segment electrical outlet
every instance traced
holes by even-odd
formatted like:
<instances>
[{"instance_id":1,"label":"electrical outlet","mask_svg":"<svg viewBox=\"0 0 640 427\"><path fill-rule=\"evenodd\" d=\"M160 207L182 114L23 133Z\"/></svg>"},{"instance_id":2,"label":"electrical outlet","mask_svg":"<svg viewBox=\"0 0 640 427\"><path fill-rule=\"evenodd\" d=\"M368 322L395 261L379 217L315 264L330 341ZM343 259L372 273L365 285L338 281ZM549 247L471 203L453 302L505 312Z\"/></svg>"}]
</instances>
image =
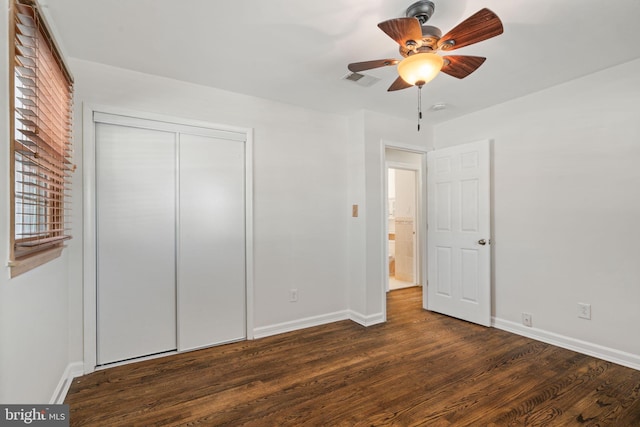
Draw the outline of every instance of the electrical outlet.
<instances>
[{"instance_id":1,"label":"electrical outlet","mask_svg":"<svg viewBox=\"0 0 640 427\"><path fill-rule=\"evenodd\" d=\"M297 302L298 300L298 290L296 289L290 289L289 296L289 301L292 302Z\"/></svg>"},{"instance_id":2,"label":"electrical outlet","mask_svg":"<svg viewBox=\"0 0 640 427\"><path fill-rule=\"evenodd\" d=\"M582 303L578 303L578 317L581 318L589 320L591 319L591 306L590 304Z\"/></svg>"},{"instance_id":3,"label":"electrical outlet","mask_svg":"<svg viewBox=\"0 0 640 427\"><path fill-rule=\"evenodd\" d=\"M532 315L529 313L522 312L522 323L523 325L528 327L532 327Z\"/></svg>"}]
</instances>

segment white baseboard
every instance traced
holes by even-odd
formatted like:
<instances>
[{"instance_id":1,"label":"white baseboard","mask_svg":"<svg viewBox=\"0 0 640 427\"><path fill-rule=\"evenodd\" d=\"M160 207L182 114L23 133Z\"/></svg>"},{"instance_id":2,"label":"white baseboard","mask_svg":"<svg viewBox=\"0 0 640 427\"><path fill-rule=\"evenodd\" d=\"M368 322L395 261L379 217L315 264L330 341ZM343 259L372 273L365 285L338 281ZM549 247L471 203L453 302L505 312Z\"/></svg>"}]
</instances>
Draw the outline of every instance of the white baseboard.
<instances>
[{"instance_id":1,"label":"white baseboard","mask_svg":"<svg viewBox=\"0 0 640 427\"><path fill-rule=\"evenodd\" d=\"M350 319L348 310L342 311L316 316L301 319L293 321L276 324L263 327L254 328L254 338L256 339L302 329L334 322Z\"/></svg>"},{"instance_id":2,"label":"white baseboard","mask_svg":"<svg viewBox=\"0 0 640 427\"><path fill-rule=\"evenodd\" d=\"M84 375L84 362L74 362L72 363L68 364L50 400L49 404L60 404L64 403L67 393L72 383L74 378Z\"/></svg>"},{"instance_id":3,"label":"white baseboard","mask_svg":"<svg viewBox=\"0 0 640 427\"><path fill-rule=\"evenodd\" d=\"M380 323L384 323L386 321L385 318L384 313L379 313L372 315L364 315L360 313L353 311L349 311L349 319L361 325L366 327L375 325Z\"/></svg>"},{"instance_id":4,"label":"white baseboard","mask_svg":"<svg viewBox=\"0 0 640 427\"><path fill-rule=\"evenodd\" d=\"M557 346L601 359L634 369L640 370L640 355L633 354L621 351L584 341L543 330L522 325L518 323L496 318L492 318L492 324L495 328L507 331L512 333Z\"/></svg>"}]
</instances>

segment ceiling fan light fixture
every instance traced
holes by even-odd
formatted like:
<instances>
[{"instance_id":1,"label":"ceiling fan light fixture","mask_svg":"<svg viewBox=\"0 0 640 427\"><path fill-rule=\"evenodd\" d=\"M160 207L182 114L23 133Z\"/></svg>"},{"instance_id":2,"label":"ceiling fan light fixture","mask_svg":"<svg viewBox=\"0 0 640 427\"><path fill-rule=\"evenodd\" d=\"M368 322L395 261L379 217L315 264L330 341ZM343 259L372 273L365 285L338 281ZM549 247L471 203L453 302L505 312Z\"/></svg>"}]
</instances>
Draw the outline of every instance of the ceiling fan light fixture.
<instances>
[{"instance_id":1,"label":"ceiling fan light fixture","mask_svg":"<svg viewBox=\"0 0 640 427\"><path fill-rule=\"evenodd\" d=\"M432 80L440 71L444 65L444 61L442 57L434 53L419 53L408 56L398 64L398 72L401 78L407 83L413 85L421 86Z\"/></svg>"}]
</instances>

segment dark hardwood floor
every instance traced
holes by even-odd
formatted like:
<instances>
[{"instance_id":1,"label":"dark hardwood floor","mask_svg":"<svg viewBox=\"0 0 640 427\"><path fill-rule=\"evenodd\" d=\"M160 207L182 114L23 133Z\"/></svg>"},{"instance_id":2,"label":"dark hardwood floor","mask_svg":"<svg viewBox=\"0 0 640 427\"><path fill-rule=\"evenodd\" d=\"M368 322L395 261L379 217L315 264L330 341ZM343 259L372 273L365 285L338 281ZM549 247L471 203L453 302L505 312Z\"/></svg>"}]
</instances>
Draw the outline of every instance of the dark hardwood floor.
<instances>
[{"instance_id":1,"label":"dark hardwood floor","mask_svg":"<svg viewBox=\"0 0 640 427\"><path fill-rule=\"evenodd\" d=\"M495 329L478 326L422 310L420 288L392 291L389 295L387 323L367 328L345 321L252 341L237 343L103 370L75 379L66 400L70 406L72 426L210 426L219 425L240 426L414 426L640 426L640 372L614 364Z\"/></svg>"}]
</instances>

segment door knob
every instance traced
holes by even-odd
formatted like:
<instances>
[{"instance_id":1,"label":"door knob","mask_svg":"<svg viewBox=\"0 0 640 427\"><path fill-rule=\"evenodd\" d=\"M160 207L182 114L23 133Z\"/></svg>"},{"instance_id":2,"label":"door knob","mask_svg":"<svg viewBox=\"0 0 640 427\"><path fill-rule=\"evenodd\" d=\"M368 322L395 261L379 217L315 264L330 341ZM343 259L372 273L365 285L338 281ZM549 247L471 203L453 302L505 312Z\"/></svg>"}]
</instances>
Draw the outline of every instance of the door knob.
<instances>
[{"instance_id":1,"label":"door knob","mask_svg":"<svg viewBox=\"0 0 640 427\"><path fill-rule=\"evenodd\" d=\"M486 245L487 241L485 239L481 239L477 242L480 245L484 245L482 246Z\"/></svg>"}]
</instances>

